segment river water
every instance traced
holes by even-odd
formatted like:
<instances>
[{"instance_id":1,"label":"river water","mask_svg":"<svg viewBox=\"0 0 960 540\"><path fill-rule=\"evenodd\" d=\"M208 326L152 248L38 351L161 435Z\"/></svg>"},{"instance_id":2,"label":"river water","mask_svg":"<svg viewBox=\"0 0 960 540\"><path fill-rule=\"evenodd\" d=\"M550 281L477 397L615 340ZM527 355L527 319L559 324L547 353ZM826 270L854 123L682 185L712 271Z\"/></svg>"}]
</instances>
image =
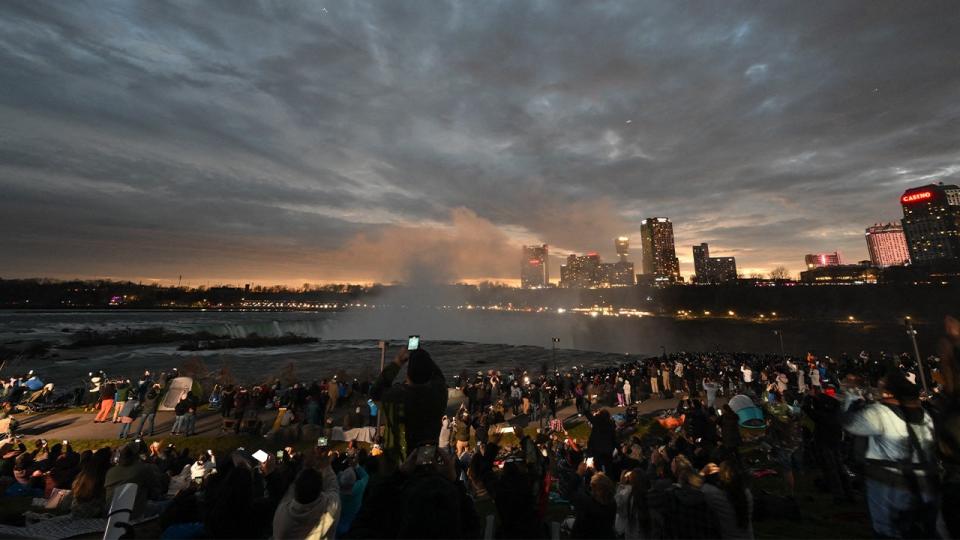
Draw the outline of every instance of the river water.
<instances>
[{"instance_id":1,"label":"river water","mask_svg":"<svg viewBox=\"0 0 960 540\"><path fill-rule=\"evenodd\" d=\"M862 350L900 352L911 350L904 328L896 324L816 321L757 321L713 318L688 320L665 317L593 317L581 314L531 313L425 309L385 310L368 309L339 312L91 311L0 311L0 345L15 347L28 340L68 344L76 331L90 329L99 331L159 327L186 333L202 331L231 336L279 336L289 333L320 338L318 343L268 348L194 352L176 351L177 344L97 347L71 350L55 349L50 359L21 361L12 368L13 373L33 368L58 385L73 385L91 370L102 369L110 375L136 377L145 369L157 371L181 365L189 359L198 358L212 371L226 369L239 380L261 380L292 368L302 380L325 377L339 371L358 376L377 372L379 365L378 339L386 339L399 346L408 334L421 334L423 343L448 374L481 369L520 367L538 369L555 361L561 366L615 363L630 356L659 354L662 348L669 352L714 350L776 353L780 346L774 330L782 330L787 354L802 354L811 350L821 354L857 353ZM933 326L919 325L922 354L931 354L938 333ZM561 338L555 358L550 348L552 337ZM2 374L11 375L9 366Z\"/></svg>"}]
</instances>

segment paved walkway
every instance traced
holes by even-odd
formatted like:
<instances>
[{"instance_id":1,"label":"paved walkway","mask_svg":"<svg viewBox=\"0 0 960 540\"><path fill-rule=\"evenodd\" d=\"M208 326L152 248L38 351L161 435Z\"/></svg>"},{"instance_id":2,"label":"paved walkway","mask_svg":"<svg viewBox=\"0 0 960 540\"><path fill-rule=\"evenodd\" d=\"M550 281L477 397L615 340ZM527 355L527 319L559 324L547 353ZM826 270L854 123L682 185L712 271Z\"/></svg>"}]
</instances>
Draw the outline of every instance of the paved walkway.
<instances>
[{"instance_id":1,"label":"paved walkway","mask_svg":"<svg viewBox=\"0 0 960 540\"><path fill-rule=\"evenodd\" d=\"M20 422L19 434L27 438L44 438L54 441L64 439L70 440L93 439L117 439L121 425L113 423L93 423L94 414L78 412L56 412L47 414L18 414L17 418ZM207 437L218 436L221 431L221 416L217 411L203 411L198 416L196 424L196 435ZM642 415L664 409L676 408L679 399L651 399L637 404L638 413ZM168 435L174 420L174 412L159 412L155 424L155 436ZM268 427L276 417L276 410L265 410L260 413L260 418ZM576 414L575 406L570 405L559 410L558 415L562 420ZM346 406L340 406L334 414L334 418L341 417L346 411ZM623 408L616 407L607 407L613 413L623 412ZM139 419L134 422L131 431L139 426Z\"/></svg>"}]
</instances>

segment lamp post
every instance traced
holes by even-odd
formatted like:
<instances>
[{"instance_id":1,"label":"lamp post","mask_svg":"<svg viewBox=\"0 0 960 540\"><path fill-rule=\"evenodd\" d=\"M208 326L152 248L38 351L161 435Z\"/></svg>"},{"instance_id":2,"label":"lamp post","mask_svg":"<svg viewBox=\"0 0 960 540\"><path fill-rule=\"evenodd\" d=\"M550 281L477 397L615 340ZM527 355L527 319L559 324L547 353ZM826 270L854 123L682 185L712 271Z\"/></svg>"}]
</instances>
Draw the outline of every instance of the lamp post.
<instances>
[{"instance_id":1,"label":"lamp post","mask_svg":"<svg viewBox=\"0 0 960 540\"><path fill-rule=\"evenodd\" d=\"M782 330L777 329L779 330L774 330L774 334L778 336L779 344L781 355L781 361L785 361L785 356L783 340L782 334Z\"/></svg>"},{"instance_id":2,"label":"lamp post","mask_svg":"<svg viewBox=\"0 0 960 540\"><path fill-rule=\"evenodd\" d=\"M380 350L380 373L382 373L384 368L385 362L385 354L387 343L385 340L380 340L378 343L378 347ZM377 436L378 438L380 434L381 418L381 412L382 404L378 404L377 409L376 430Z\"/></svg>"},{"instance_id":3,"label":"lamp post","mask_svg":"<svg viewBox=\"0 0 960 540\"><path fill-rule=\"evenodd\" d=\"M928 394L928 388L923 366L916 339L917 332L914 328L910 319L906 317L905 321L906 331L911 340L918 369L924 393Z\"/></svg>"},{"instance_id":4,"label":"lamp post","mask_svg":"<svg viewBox=\"0 0 960 540\"><path fill-rule=\"evenodd\" d=\"M552 356L554 367L554 373L556 374L558 370L557 362L556 357L556 347L560 340L558 337L552 337Z\"/></svg>"}]
</instances>

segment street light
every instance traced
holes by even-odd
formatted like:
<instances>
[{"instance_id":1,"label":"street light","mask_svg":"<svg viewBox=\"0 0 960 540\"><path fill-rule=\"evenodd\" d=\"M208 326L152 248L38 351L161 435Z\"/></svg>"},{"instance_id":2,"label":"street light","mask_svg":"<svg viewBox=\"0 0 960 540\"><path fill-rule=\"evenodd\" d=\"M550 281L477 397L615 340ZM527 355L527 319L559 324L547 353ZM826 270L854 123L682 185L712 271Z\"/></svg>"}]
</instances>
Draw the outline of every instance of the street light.
<instances>
[{"instance_id":1,"label":"street light","mask_svg":"<svg viewBox=\"0 0 960 540\"><path fill-rule=\"evenodd\" d=\"M779 343L781 355L781 360L785 360L785 356L784 347L783 343L782 330L776 329L778 330L774 330L774 334L778 336Z\"/></svg>"},{"instance_id":2,"label":"street light","mask_svg":"<svg viewBox=\"0 0 960 540\"><path fill-rule=\"evenodd\" d=\"M906 333L910 337L912 344L924 393L928 393L928 389L925 375L916 339L917 332L913 327L910 317L905 318Z\"/></svg>"}]
</instances>

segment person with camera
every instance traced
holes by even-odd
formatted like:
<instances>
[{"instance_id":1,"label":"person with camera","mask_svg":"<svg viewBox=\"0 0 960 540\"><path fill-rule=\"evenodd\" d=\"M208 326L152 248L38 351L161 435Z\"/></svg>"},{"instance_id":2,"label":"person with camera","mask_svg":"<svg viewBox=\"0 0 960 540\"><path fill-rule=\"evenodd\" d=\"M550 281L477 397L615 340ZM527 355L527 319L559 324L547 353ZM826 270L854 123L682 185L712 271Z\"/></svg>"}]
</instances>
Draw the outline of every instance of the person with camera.
<instances>
[{"instance_id":1,"label":"person with camera","mask_svg":"<svg viewBox=\"0 0 960 540\"><path fill-rule=\"evenodd\" d=\"M935 435L933 419L924 409L919 398L919 389L907 379L901 371L893 369L880 382L880 400L867 403L856 377L848 376L845 386L843 428L851 434L868 438L866 456L866 496L873 529L877 536L892 538L928 538L936 536L938 474L935 459Z\"/></svg>"},{"instance_id":2,"label":"person with camera","mask_svg":"<svg viewBox=\"0 0 960 540\"><path fill-rule=\"evenodd\" d=\"M442 417L446 411L447 401L447 388L444 375L426 350L419 348L411 351L404 347L399 352L394 360L384 368L370 391L371 397L380 404L386 423L384 437L385 466L389 471L397 468L413 450L423 445L436 445L439 438ZM394 380L405 365L408 369L403 385L393 385Z\"/></svg>"},{"instance_id":3,"label":"person with camera","mask_svg":"<svg viewBox=\"0 0 960 540\"><path fill-rule=\"evenodd\" d=\"M314 540L334 538L341 513L340 488L331 464L334 454L327 449L318 447L305 463L305 467L299 472L286 494L277 506L273 519L272 537L278 539L307 539Z\"/></svg>"}]
</instances>

